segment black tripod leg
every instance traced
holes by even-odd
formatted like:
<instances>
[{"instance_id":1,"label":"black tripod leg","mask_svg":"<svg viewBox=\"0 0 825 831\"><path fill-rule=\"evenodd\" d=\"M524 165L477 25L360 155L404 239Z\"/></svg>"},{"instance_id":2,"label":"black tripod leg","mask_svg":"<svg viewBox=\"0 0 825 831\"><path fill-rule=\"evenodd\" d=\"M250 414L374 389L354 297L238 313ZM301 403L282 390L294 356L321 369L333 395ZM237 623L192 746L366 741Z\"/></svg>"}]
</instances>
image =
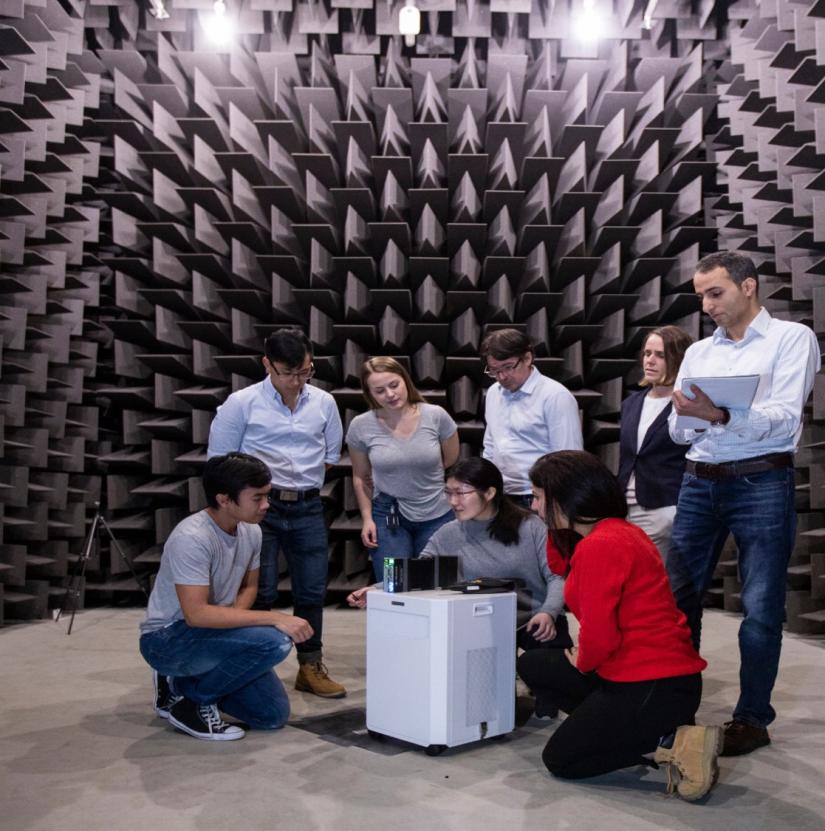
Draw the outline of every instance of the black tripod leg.
<instances>
[{"instance_id":1,"label":"black tripod leg","mask_svg":"<svg viewBox=\"0 0 825 831\"><path fill-rule=\"evenodd\" d=\"M138 576L131 560L121 548L116 538L104 517L100 516L100 524L107 533L112 544L121 558L123 559L129 568L134 579L148 601L148 592Z\"/></svg>"},{"instance_id":2,"label":"black tripod leg","mask_svg":"<svg viewBox=\"0 0 825 831\"><path fill-rule=\"evenodd\" d=\"M72 606L71 615L67 635L71 633L76 611L77 611L79 594L81 583L85 575L86 566L90 558L102 517L99 513L96 513L89 530L80 556L76 563L74 571L68 584L61 607L54 619L58 622L67 609L67 605L71 598Z\"/></svg>"}]
</instances>

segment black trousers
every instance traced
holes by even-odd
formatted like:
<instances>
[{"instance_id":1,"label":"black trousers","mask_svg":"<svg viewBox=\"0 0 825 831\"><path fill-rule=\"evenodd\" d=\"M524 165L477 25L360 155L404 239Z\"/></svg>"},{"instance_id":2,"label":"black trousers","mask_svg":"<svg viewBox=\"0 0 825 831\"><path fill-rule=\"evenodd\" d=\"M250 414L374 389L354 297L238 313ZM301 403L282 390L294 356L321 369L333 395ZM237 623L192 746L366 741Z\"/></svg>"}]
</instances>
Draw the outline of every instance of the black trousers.
<instances>
[{"instance_id":1,"label":"black trousers","mask_svg":"<svg viewBox=\"0 0 825 831\"><path fill-rule=\"evenodd\" d=\"M538 641L529 633L524 629L521 628L517 630L517 646L526 651L536 649L570 649L573 645L573 641L569 634L569 629L566 615L562 613L555 619L556 635L553 640L545 642ZM529 621L529 616L525 618Z\"/></svg>"},{"instance_id":2,"label":"black trousers","mask_svg":"<svg viewBox=\"0 0 825 831\"><path fill-rule=\"evenodd\" d=\"M581 779L648 762L643 756L655 750L661 737L669 734L681 725L692 724L701 699L701 673L639 682L611 682L594 675L583 675L570 664L563 651L538 649L525 652L518 660L518 673L536 695L537 707L546 710L554 705L569 715L554 732L543 751L542 760L551 773L561 778Z\"/></svg>"}]
</instances>

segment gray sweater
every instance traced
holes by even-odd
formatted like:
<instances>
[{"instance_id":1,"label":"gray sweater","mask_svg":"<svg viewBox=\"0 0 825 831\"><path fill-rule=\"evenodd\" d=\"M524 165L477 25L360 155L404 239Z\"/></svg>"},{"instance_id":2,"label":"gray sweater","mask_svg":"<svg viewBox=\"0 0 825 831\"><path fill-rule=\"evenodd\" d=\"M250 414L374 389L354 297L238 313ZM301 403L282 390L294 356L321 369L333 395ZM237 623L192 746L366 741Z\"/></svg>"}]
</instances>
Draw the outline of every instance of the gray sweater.
<instances>
[{"instance_id":1,"label":"gray sweater","mask_svg":"<svg viewBox=\"0 0 825 831\"><path fill-rule=\"evenodd\" d=\"M439 528L430 539L420 556L458 556L463 579L473 579L481 577L511 577L524 579L531 598L530 606L533 612L546 612L555 618L562 612L564 579L549 570L546 557L547 528L538 517L531 515L523 521L519 530L519 543L508 547L489 536L488 529L490 522L485 520L452 521Z\"/></svg>"}]
</instances>

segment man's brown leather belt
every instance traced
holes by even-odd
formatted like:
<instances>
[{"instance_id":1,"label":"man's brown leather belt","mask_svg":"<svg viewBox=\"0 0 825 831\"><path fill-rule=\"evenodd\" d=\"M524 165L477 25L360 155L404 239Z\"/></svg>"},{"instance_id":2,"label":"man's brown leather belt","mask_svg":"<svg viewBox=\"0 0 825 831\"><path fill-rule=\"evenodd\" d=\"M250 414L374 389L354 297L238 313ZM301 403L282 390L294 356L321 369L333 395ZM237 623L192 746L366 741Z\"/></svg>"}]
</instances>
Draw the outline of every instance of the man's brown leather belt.
<instances>
[{"instance_id":1,"label":"man's brown leather belt","mask_svg":"<svg viewBox=\"0 0 825 831\"><path fill-rule=\"evenodd\" d=\"M297 502L312 499L320 495L320 491L316 488L303 491L297 490L290 490L273 488L270 494L270 499L285 502Z\"/></svg>"},{"instance_id":2,"label":"man's brown leather belt","mask_svg":"<svg viewBox=\"0 0 825 831\"><path fill-rule=\"evenodd\" d=\"M686 464L686 472L701 478L713 480L720 480L759 473L782 468L793 467L793 455L789 453L778 453L718 464L696 462L688 460Z\"/></svg>"}]
</instances>

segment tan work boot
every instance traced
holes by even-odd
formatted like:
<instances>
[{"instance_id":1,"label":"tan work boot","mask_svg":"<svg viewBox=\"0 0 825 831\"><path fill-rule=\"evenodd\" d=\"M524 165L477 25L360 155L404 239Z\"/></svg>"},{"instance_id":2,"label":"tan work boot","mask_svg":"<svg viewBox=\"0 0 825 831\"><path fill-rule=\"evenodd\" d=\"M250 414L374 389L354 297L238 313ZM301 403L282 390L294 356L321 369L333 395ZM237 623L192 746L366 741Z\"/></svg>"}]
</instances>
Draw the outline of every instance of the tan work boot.
<instances>
[{"instance_id":1,"label":"tan work boot","mask_svg":"<svg viewBox=\"0 0 825 831\"><path fill-rule=\"evenodd\" d=\"M706 795L717 781L719 773L717 758L721 750L724 736L722 729L717 726L683 726L678 728L671 748L657 747L654 759L657 763L668 765L668 793L672 793L674 788L682 798L688 801L695 801ZM679 778L678 784L674 782L674 768Z\"/></svg>"},{"instance_id":2,"label":"tan work boot","mask_svg":"<svg viewBox=\"0 0 825 831\"><path fill-rule=\"evenodd\" d=\"M321 660L316 662L299 664L299 669L295 683L295 690L311 693L324 698L341 698L346 696L346 690L344 686L331 679L325 666Z\"/></svg>"}]
</instances>

